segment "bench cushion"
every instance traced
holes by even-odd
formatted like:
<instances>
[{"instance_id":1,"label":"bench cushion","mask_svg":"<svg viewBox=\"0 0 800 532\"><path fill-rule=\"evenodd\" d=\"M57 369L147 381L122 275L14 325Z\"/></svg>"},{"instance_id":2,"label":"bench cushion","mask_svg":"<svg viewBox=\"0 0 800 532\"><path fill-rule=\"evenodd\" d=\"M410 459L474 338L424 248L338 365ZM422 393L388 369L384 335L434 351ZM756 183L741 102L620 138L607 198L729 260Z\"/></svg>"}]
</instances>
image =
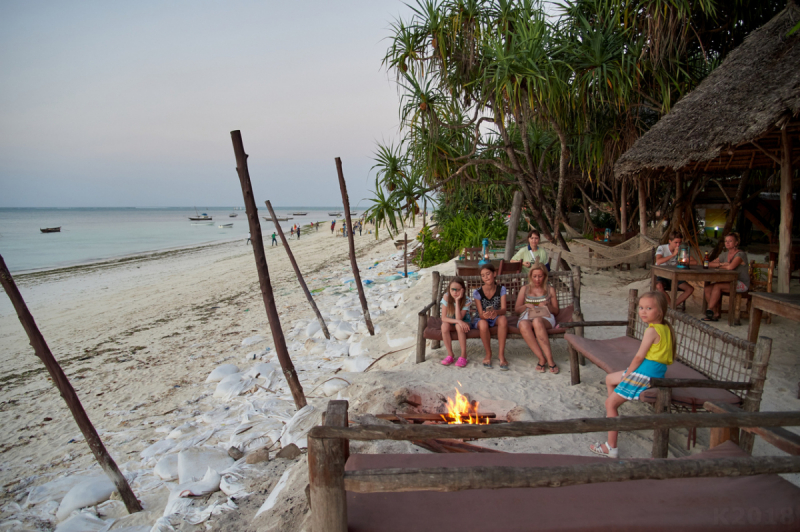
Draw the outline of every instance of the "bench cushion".
<instances>
[{"instance_id":1,"label":"bench cushion","mask_svg":"<svg viewBox=\"0 0 800 532\"><path fill-rule=\"evenodd\" d=\"M523 488L451 492L347 493L348 531L353 532L381 531L386 532L474 532L497 531L508 532L590 530L639 530L672 532L718 530L796 530L800 521L800 489L777 474L746 477L646 480L581 485L555 488ZM607 463L608 459L602 457L561 455L464 453L460 454L407 454L351 455L346 465L346 471L387 468L498 466L534 467L539 466L568 466L593 463ZM729 441L715 448L691 457L701 459L748 457L746 453Z\"/></svg>"},{"instance_id":2,"label":"bench cushion","mask_svg":"<svg viewBox=\"0 0 800 532\"><path fill-rule=\"evenodd\" d=\"M626 336L611 339L599 340L589 339L566 333L565 338L569 345L605 372L610 373L625 370L635 355L642 342ZM727 390L708 388L673 388L672 393L673 402L687 406L702 407L705 401L719 402L737 405L741 403L741 398ZM675 362L667 368L665 378L696 379L708 379L704 375L680 362ZM651 388L641 394L640 400L652 403L656 401L657 389Z\"/></svg>"},{"instance_id":3,"label":"bench cushion","mask_svg":"<svg viewBox=\"0 0 800 532\"><path fill-rule=\"evenodd\" d=\"M441 328L442 318L432 317L428 317L426 328L423 333L424 338L432 340L442 340ZM560 310L556 317L556 323L572 321L575 307L571 305ZM509 327L509 334L519 334L520 332L517 326L519 319L519 315L513 315L507 316ZM564 333L569 329L559 328L553 328L547 331L550 336ZM476 329L472 329L467 333L467 338L480 338L480 332ZM496 336L497 332L496 328L490 329L492 336ZM451 337L454 341L457 337L452 333Z\"/></svg>"}]
</instances>

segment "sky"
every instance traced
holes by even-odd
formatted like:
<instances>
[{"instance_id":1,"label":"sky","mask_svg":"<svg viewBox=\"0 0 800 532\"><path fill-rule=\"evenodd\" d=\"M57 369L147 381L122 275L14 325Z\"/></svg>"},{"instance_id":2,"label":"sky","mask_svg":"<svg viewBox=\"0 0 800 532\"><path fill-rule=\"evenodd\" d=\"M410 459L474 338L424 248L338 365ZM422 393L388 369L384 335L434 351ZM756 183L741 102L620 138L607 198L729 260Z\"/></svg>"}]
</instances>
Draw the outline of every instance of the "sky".
<instances>
[{"instance_id":1,"label":"sky","mask_svg":"<svg viewBox=\"0 0 800 532\"><path fill-rule=\"evenodd\" d=\"M17 1L0 2L0 207L106 207L243 206L230 135L231 130L241 130L256 200L287 206L333 206L341 203L334 158L341 157L351 203L364 206L374 187L373 154L378 142L396 142L400 138L397 85L380 63L389 45L390 23L399 16L407 17L411 10L400 0L328 1L120 1Z\"/></svg>"}]
</instances>

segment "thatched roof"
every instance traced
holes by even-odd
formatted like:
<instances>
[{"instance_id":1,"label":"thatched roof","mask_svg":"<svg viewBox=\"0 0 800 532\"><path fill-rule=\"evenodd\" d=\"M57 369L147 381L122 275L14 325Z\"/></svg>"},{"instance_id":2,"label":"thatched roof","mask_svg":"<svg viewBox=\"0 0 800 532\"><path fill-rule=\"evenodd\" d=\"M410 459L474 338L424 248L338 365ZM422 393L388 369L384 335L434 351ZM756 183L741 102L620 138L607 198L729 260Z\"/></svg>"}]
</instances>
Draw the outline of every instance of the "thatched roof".
<instances>
[{"instance_id":1,"label":"thatched roof","mask_svg":"<svg viewBox=\"0 0 800 532\"><path fill-rule=\"evenodd\" d=\"M800 133L800 32L786 36L800 18L800 8L792 2L785 9L765 25L753 32L694 90L677 103L674 108L634 144L615 164L614 173L620 178L644 172L651 173L703 170L708 172L733 171L748 168L774 167L780 156L780 127L789 127L795 140ZM800 140L793 141L793 159L800 153Z\"/></svg>"}]
</instances>

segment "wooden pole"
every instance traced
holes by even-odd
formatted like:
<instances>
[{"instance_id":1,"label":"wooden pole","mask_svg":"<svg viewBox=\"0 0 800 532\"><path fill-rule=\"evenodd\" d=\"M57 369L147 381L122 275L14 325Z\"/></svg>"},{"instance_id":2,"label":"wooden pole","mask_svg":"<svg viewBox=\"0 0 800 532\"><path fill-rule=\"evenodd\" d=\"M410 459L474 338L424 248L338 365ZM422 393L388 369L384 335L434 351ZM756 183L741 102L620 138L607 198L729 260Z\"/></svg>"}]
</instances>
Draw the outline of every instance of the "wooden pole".
<instances>
[{"instance_id":1,"label":"wooden pole","mask_svg":"<svg viewBox=\"0 0 800 532\"><path fill-rule=\"evenodd\" d=\"M742 409L746 412L759 412L761 403L767 374L767 370L771 353L772 343L772 339L765 337L760 337L757 341L752 366L752 370L756 375L754 381L754 385L747 393L743 402ZM754 433L743 432L740 437L739 445L747 454L752 454L754 442Z\"/></svg>"},{"instance_id":2,"label":"wooden pole","mask_svg":"<svg viewBox=\"0 0 800 532\"><path fill-rule=\"evenodd\" d=\"M404 233L404 276L406 279L408 275L407 266L408 259L407 248L407 233Z\"/></svg>"},{"instance_id":3,"label":"wooden pole","mask_svg":"<svg viewBox=\"0 0 800 532\"><path fill-rule=\"evenodd\" d=\"M518 190L514 193L508 229L504 254L504 259L506 262L510 261L514 254L516 240L518 228L522 207L523 195L521 191Z\"/></svg>"},{"instance_id":4,"label":"wooden pole","mask_svg":"<svg viewBox=\"0 0 800 532\"><path fill-rule=\"evenodd\" d=\"M645 181L643 177L639 176L637 180L638 188L639 217L640 233L641 235L646 236L647 232L646 198Z\"/></svg>"},{"instance_id":5,"label":"wooden pole","mask_svg":"<svg viewBox=\"0 0 800 532\"><path fill-rule=\"evenodd\" d=\"M77 394L52 353L47 344L4 262L2 255L0 255L0 282L13 305L20 321L27 334L36 355L43 363L48 371L53 382L63 398L98 463L115 486L123 501L129 514L141 511L142 507L129 485L105 447L84 409Z\"/></svg>"},{"instance_id":6,"label":"wooden pole","mask_svg":"<svg viewBox=\"0 0 800 532\"><path fill-rule=\"evenodd\" d=\"M393 468L353 471L344 473L344 489L354 493L366 493L428 491L449 492L476 489L495 489L561 487L586 484L640 480L661 480L681 478L692 478L735 477L800 472L800 457L785 457L733 458L709 459L606 461L599 463L565 466L531 467L496 466L412 468Z\"/></svg>"},{"instance_id":7,"label":"wooden pole","mask_svg":"<svg viewBox=\"0 0 800 532\"><path fill-rule=\"evenodd\" d=\"M324 335L326 339L330 339L330 335L325 322L307 286L297 263L290 248L289 243L286 238L279 223L269 200L265 202L270 213L276 230L279 235L294 270L299 283L317 318L321 326Z\"/></svg>"},{"instance_id":8,"label":"wooden pole","mask_svg":"<svg viewBox=\"0 0 800 532\"><path fill-rule=\"evenodd\" d=\"M779 244L777 293L789 293L791 270L792 240L791 235L793 220L792 181L793 174L792 165L792 150L791 139L785 125L781 132L781 171Z\"/></svg>"},{"instance_id":9,"label":"wooden pole","mask_svg":"<svg viewBox=\"0 0 800 532\"><path fill-rule=\"evenodd\" d=\"M620 215L620 231L623 236L627 233L627 227L628 223L627 216L627 179L623 179L621 185Z\"/></svg>"},{"instance_id":10,"label":"wooden pole","mask_svg":"<svg viewBox=\"0 0 800 532\"><path fill-rule=\"evenodd\" d=\"M346 494L344 484L344 469L348 454L349 441L341 439L326 439L308 438L308 456L311 509L311 532L348 532ZM330 401L325 416L324 424L327 426L344 427L348 426L347 401Z\"/></svg>"},{"instance_id":11,"label":"wooden pole","mask_svg":"<svg viewBox=\"0 0 800 532\"><path fill-rule=\"evenodd\" d=\"M313 427L308 436L319 438L344 438L361 441L380 440L408 441L443 438L472 438L477 439L599 432L687 428L778 426L800 426L800 411L783 412L746 412L739 414L660 414L640 416L626 416L611 418L588 418L554 421L520 422L491 425L363 425L349 428Z\"/></svg>"},{"instance_id":12,"label":"wooden pole","mask_svg":"<svg viewBox=\"0 0 800 532\"><path fill-rule=\"evenodd\" d=\"M232 142L237 164L237 171L242 189L251 236L251 240L263 299L278 359L288 383L297 409L303 408L307 403L300 383L288 352L273 294L264 250L260 224L251 184L247 162L248 156L245 152L240 131L231 131Z\"/></svg>"},{"instance_id":13,"label":"wooden pole","mask_svg":"<svg viewBox=\"0 0 800 532\"><path fill-rule=\"evenodd\" d=\"M427 207L426 198L423 198L423 229L426 225L427 217Z\"/></svg>"},{"instance_id":14,"label":"wooden pole","mask_svg":"<svg viewBox=\"0 0 800 532\"><path fill-rule=\"evenodd\" d=\"M357 264L355 253L355 248L351 222L349 200L343 173L341 159L337 156L335 160L343 203L350 255L350 260L356 286L364 315L366 325L371 336L374 336L374 328L372 323Z\"/></svg>"}]
</instances>

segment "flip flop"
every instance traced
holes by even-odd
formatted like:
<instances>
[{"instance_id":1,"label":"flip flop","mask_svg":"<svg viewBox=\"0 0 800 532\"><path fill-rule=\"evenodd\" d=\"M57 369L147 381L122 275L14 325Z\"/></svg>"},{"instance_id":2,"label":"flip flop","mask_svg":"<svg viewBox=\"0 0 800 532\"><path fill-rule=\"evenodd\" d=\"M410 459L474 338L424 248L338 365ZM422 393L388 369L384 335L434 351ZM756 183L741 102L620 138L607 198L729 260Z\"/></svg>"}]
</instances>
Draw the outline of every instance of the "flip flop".
<instances>
[{"instance_id":1,"label":"flip flop","mask_svg":"<svg viewBox=\"0 0 800 532\"><path fill-rule=\"evenodd\" d=\"M560 371L559 367L556 365L551 365L553 366L548 365L548 366L550 373L554 374L558 374Z\"/></svg>"},{"instance_id":2,"label":"flip flop","mask_svg":"<svg viewBox=\"0 0 800 532\"><path fill-rule=\"evenodd\" d=\"M537 363L535 371L539 373L545 373L547 365L546 367L546 365L538 364Z\"/></svg>"},{"instance_id":3,"label":"flip flop","mask_svg":"<svg viewBox=\"0 0 800 532\"><path fill-rule=\"evenodd\" d=\"M701 321L712 322L717 322L721 319L718 317L713 317L713 314L712 316L708 316L702 319Z\"/></svg>"},{"instance_id":4,"label":"flip flop","mask_svg":"<svg viewBox=\"0 0 800 532\"><path fill-rule=\"evenodd\" d=\"M489 369L493 369L491 362L488 363L484 362L483 365L484 368Z\"/></svg>"},{"instance_id":5,"label":"flip flop","mask_svg":"<svg viewBox=\"0 0 800 532\"><path fill-rule=\"evenodd\" d=\"M506 364L502 364L499 366L502 371L508 371L509 369L507 362Z\"/></svg>"},{"instance_id":6,"label":"flip flop","mask_svg":"<svg viewBox=\"0 0 800 532\"><path fill-rule=\"evenodd\" d=\"M707 318L713 318L713 310L709 309L707 309L705 313Z\"/></svg>"}]
</instances>

